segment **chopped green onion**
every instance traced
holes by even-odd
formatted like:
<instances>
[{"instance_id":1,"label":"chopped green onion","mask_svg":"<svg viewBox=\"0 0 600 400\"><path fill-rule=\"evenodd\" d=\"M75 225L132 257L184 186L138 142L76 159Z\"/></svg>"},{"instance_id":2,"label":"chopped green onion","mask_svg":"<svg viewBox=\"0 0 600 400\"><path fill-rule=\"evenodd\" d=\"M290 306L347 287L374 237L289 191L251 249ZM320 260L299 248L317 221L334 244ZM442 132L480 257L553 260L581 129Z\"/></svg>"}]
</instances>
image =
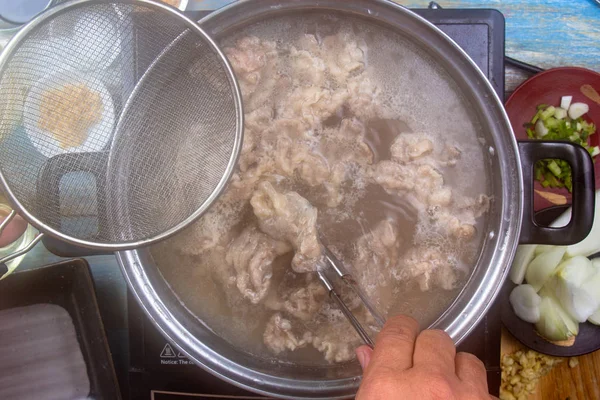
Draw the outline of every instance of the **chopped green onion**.
<instances>
[{"instance_id":1,"label":"chopped green onion","mask_svg":"<svg viewBox=\"0 0 600 400\"><path fill-rule=\"evenodd\" d=\"M547 166L550 171L557 177L559 177L560 176L562 171L558 165L555 160L552 160Z\"/></svg>"},{"instance_id":2,"label":"chopped green onion","mask_svg":"<svg viewBox=\"0 0 600 400\"><path fill-rule=\"evenodd\" d=\"M590 146L587 139L597 131L595 125L584 120L582 116L587 107L586 103L576 103L570 104L569 96L564 96L561 100L561 107L556 107L549 105L541 104L536 107L537 111L529 123L524 124L528 138L532 139L555 140L564 140L581 145L587 150L592 157L600 155L600 148ZM534 173L535 179L541 183L543 187L560 188L566 187L570 192L572 188L571 168L567 161L555 159L553 160L541 160L536 163Z\"/></svg>"},{"instance_id":3,"label":"chopped green onion","mask_svg":"<svg viewBox=\"0 0 600 400\"><path fill-rule=\"evenodd\" d=\"M544 121L544 126L545 124L546 128L551 129L557 128L559 124L559 120L553 117L549 117L548 119Z\"/></svg>"},{"instance_id":4,"label":"chopped green onion","mask_svg":"<svg viewBox=\"0 0 600 400\"><path fill-rule=\"evenodd\" d=\"M551 106L549 106L540 114L540 118L544 121L545 121L554 115L555 111L555 107Z\"/></svg>"}]
</instances>

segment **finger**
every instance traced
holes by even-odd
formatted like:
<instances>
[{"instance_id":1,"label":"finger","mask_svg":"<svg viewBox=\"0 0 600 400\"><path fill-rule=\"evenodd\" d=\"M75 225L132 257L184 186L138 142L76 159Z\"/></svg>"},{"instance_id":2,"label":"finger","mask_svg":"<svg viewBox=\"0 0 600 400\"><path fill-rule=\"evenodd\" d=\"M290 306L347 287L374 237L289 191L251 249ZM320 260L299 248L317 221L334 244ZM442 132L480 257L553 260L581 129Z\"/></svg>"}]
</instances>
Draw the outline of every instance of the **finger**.
<instances>
[{"instance_id":1,"label":"finger","mask_svg":"<svg viewBox=\"0 0 600 400\"><path fill-rule=\"evenodd\" d=\"M410 317L400 315L388 319L384 327L377 336L375 345L366 374L375 373L379 370L394 371L402 371L412 367L412 362L414 345L419 329L417 321Z\"/></svg>"},{"instance_id":2,"label":"finger","mask_svg":"<svg viewBox=\"0 0 600 400\"><path fill-rule=\"evenodd\" d=\"M461 352L455 356L456 374L460 380L478 390L480 390L485 393L489 393L487 382L487 375L485 367L482 361L472 354Z\"/></svg>"},{"instance_id":3,"label":"finger","mask_svg":"<svg viewBox=\"0 0 600 400\"><path fill-rule=\"evenodd\" d=\"M373 350L368 346L366 345L362 345L356 349L356 352L357 358L360 364L363 371L365 371L368 366L369 365Z\"/></svg>"},{"instance_id":4,"label":"finger","mask_svg":"<svg viewBox=\"0 0 600 400\"><path fill-rule=\"evenodd\" d=\"M450 371L454 374L455 368L455 363L456 349L453 341L443 330L424 330L416 339L413 361L415 367L421 365L437 369L441 371Z\"/></svg>"}]
</instances>

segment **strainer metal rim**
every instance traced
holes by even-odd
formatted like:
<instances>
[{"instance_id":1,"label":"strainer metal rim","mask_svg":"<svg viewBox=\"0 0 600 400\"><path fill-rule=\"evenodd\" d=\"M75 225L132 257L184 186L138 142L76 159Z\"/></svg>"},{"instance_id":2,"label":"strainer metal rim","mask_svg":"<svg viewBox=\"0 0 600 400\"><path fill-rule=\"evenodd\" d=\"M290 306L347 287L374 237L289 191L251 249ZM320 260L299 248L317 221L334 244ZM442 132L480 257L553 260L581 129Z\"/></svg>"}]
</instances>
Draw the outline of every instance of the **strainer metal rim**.
<instances>
[{"instance_id":1,"label":"strainer metal rim","mask_svg":"<svg viewBox=\"0 0 600 400\"><path fill-rule=\"evenodd\" d=\"M221 59L226 73L232 86L234 99L238 113L236 120L237 127L231 156L223 176L211 194L196 211L181 222L167 230L147 239L117 243L104 243L76 238L65 234L49 226L36 217L23 206L11 189L5 177L0 162L0 182L11 203L18 212L35 227L42 232L70 244L97 250L110 251L128 250L156 243L177 233L199 218L204 213L223 191L237 164L242 145L243 135L243 109L241 92L236 77L228 60L215 41L195 22L176 9L166 4L151 0L73 0L53 7L33 19L15 34L0 54L0 77L2 77L8 62L15 51L21 43L38 25L55 16L74 8L96 4L105 4L115 2L123 4L143 4L169 12L179 18L193 31L200 35ZM124 115L148 74L154 65L181 36L178 36L162 51L144 73L137 83L126 101L116 126L111 145L116 137Z\"/></svg>"}]
</instances>

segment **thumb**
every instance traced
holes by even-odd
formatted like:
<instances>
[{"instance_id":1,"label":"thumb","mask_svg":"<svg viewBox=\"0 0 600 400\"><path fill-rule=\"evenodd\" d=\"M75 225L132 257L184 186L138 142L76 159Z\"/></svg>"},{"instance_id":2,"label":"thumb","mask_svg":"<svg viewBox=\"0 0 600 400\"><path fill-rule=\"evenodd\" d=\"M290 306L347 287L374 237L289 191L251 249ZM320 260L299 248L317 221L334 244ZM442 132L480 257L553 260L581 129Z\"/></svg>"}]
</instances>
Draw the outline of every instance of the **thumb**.
<instances>
[{"instance_id":1,"label":"thumb","mask_svg":"<svg viewBox=\"0 0 600 400\"><path fill-rule=\"evenodd\" d=\"M366 345L362 345L356 349L356 352L357 358L360 364L363 371L366 370L371 358L373 350L368 346Z\"/></svg>"}]
</instances>

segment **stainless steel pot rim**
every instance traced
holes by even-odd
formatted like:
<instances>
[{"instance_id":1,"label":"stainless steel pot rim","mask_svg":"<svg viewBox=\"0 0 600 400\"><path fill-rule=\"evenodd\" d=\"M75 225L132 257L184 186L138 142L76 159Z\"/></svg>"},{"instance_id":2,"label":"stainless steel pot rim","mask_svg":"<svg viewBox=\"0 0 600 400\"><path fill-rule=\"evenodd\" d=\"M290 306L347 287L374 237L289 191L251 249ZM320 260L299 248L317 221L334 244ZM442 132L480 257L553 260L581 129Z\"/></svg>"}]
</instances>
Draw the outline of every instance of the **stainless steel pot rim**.
<instances>
[{"instance_id":1,"label":"stainless steel pot rim","mask_svg":"<svg viewBox=\"0 0 600 400\"><path fill-rule=\"evenodd\" d=\"M484 315L499 291L517 246L522 217L523 189L521 168L517 145L507 116L500 100L482 72L456 43L432 24L403 7L388 0L357 0L352 2L297 0L293 2L284 2L269 0L243 0L216 11L199 22L211 36L216 37L225 30L234 29L251 19L295 10L317 10L352 13L385 23L393 29L400 27L402 23L394 23L394 17L401 17L427 31L436 45L444 47L431 49L441 56L444 51L453 54L453 69L476 81L477 91L473 87L473 94L487 113L495 142L490 148L491 158L498 162L501 176L497 176L501 190L494 194L502 199L495 202L495 206L500 208L497 224L490 232L486 242L489 267L480 282L471 284L469 292L479 296L466 299L466 287L446 313L439 318L434 325L445 329L456 343L460 343L471 331ZM281 396L285 398L347 398L355 393L360 382L360 376L342 379L323 381L297 379L292 382L272 375L261 373L226 358L196 338L178 322L173 314L154 290L146 270L155 266L140 265L139 251L128 251L117 254L119 261L133 291L155 325L191 359L204 369L218 377L236 385L261 394Z\"/></svg>"}]
</instances>

